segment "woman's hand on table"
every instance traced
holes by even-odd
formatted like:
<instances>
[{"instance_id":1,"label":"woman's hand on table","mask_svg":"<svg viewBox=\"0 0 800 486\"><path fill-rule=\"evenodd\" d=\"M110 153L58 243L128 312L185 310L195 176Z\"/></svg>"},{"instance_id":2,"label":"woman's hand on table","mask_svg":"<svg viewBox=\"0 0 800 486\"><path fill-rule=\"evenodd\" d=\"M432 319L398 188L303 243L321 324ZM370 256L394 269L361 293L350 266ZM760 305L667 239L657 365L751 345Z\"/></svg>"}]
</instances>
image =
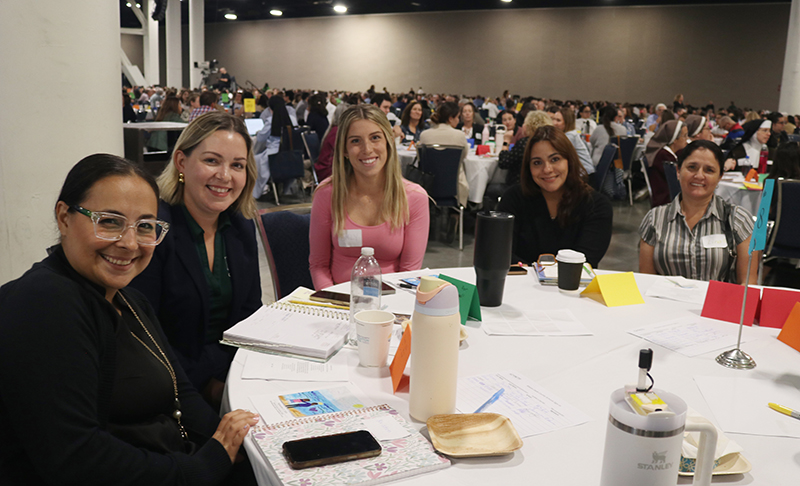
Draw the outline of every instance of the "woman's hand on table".
<instances>
[{"instance_id":1,"label":"woman's hand on table","mask_svg":"<svg viewBox=\"0 0 800 486\"><path fill-rule=\"evenodd\" d=\"M736 165L736 161L733 159L727 159L724 164L724 171L729 171L735 169Z\"/></svg>"},{"instance_id":2,"label":"woman's hand on table","mask_svg":"<svg viewBox=\"0 0 800 486\"><path fill-rule=\"evenodd\" d=\"M233 464L235 462L239 449L243 441L250 429L258 423L259 417L257 414L239 409L225 414L212 438L220 442L227 452Z\"/></svg>"}]
</instances>

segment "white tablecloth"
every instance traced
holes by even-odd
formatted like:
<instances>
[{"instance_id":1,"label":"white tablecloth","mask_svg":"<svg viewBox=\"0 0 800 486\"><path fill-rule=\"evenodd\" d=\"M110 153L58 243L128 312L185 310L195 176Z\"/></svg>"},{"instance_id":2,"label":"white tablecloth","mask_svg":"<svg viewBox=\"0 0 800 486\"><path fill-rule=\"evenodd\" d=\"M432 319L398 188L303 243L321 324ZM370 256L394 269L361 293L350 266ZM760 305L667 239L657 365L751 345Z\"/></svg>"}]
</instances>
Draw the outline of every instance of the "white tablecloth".
<instances>
[{"instance_id":1,"label":"white tablecloth","mask_svg":"<svg viewBox=\"0 0 800 486\"><path fill-rule=\"evenodd\" d=\"M492 179L498 166L498 156L478 156L471 152L465 159L465 171L469 187L469 194L468 201L475 203L481 203L487 186ZM398 149L398 154L402 168L412 163L417 155L416 150Z\"/></svg>"},{"instance_id":2,"label":"white tablecloth","mask_svg":"<svg viewBox=\"0 0 800 486\"><path fill-rule=\"evenodd\" d=\"M657 388L677 394L698 412L716 423L715 417L692 379L696 375L780 380L784 383L799 383L800 353L774 339L778 329L745 328L757 338L741 346L758 362L755 370L741 371L725 368L715 362L718 350L692 359L629 335L626 330L683 316L697 317L702 306L648 297L643 305L609 308L593 300L560 294L556 287L542 287L533 276L514 276L507 279L503 300L538 309L569 309L595 335L578 337L511 337L487 336L476 322L467 322L469 337L459 352L459 376L464 377L515 369L589 415L592 421L579 426L525 438L523 448L508 456L455 460L450 468L397 482L418 485L481 485L494 484L595 485L599 483L608 413L609 395L616 389L636 381L639 349L654 348L653 376ZM727 434L744 448L743 455L754 465L750 474L726 477L725 484L795 485L800 477L800 439L734 434ZM388 368L374 369L358 367L357 353L352 350L342 350L349 354L350 380L378 404L386 402L408 420L408 391L392 394ZM285 392L286 383L241 379L242 366L250 352L240 349L231 367L223 409L252 408L248 396ZM413 293L400 289L396 295L383 297L390 310L412 313ZM269 485L268 468L249 438L245 444L261 485ZM471 267L441 270L448 275L474 282L474 271ZM649 287L661 277L636 274L636 280L643 297ZM308 383L308 391L330 385L323 383ZM349 284L341 284L334 289L347 292ZM784 405L800 408L799 391L796 402ZM776 419L793 420L776 412ZM413 422L421 430L425 424ZM763 397L765 407L771 398Z\"/></svg>"},{"instance_id":3,"label":"white tablecloth","mask_svg":"<svg viewBox=\"0 0 800 486\"><path fill-rule=\"evenodd\" d=\"M725 200L736 205L741 206L749 212L753 216L757 215L758 208L761 200L762 191L756 191L745 189L741 183L736 183L721 181L718 185L715 193L720 196Z\"/></svg>"}]
</instances>

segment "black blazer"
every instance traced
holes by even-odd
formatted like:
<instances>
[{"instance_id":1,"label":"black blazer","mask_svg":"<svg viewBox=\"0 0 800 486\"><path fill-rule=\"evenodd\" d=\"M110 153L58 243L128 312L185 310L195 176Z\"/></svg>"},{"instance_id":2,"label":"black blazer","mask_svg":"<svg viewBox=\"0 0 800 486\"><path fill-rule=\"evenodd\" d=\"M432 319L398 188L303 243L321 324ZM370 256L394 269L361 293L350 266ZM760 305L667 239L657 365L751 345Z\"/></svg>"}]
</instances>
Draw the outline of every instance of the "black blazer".
<instances>
[{"instance_id":1,"label":"black blazer","mask_svg":"<svg viewBox=\"0 0 800 486\"><path fill-rule=\"evenodd\" d=\"M235 349L220 344L204 345L205 337L210 317L210 294L187 220L180 206L172 206L162 201L159 205L159 218L170 223L170 229L164 240L156 249L150 264L130 285L145 294L152 306L171 344L195 387L202 390L211 377L225 378ZM233 292L230 312L227 323L228 328L252 314L262 305L257 245L254 223L238 213L230 213L231 227L223 233ZM225 373L220 376L220 366Z\"/></svg>"},{"instance_id":2,"label":"black blazer","mask_svg":"<svg viewBox=\"0 0 800 486\"><path fill-rule=\"evenodd\" d=\"M486 141L482 139L483 129L484 131L484 125L479 123L473 122L473 137L475 140L475 144L477 145L486 143ZM463 123L459 122L456 128L460 131L463 127Z\"/></svg>"}]
</instances>

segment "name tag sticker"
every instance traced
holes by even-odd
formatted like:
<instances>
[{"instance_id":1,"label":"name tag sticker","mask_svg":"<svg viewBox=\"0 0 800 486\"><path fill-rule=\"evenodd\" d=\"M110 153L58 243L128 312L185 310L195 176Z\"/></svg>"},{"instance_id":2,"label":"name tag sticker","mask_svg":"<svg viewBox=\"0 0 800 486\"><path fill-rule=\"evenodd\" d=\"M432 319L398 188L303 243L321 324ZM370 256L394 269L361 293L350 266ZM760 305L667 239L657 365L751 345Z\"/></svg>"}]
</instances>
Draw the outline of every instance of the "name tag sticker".
<instances>
[{"instance_id":1,"label":"name tag sticker","mask_svg":"<svg viewBox=\"0 0 800 486\"><path fill-rule=\"evenodd\" d=\"M339 247L362 247L362 231L359 229L353 229L349 230L345 229L339 236Z\"/></svg>"},{"instance_id":2,"label":"name tag sticker","mask_svg":"<svg viewBox=\"0 0 800 486\"><path fill-rule=\"evenodd\" d=\"M408 134L407 134L405 138L405 139L409 141L413 141L414 139L414 135Z\"/></svg>"},{"instance_id":3,"label":"name tag sticker","mask_svg":"<svg viewBox=\"0 0 800 486\"><path fill-rule=\"evenodd\" d=\"M728 245L727 240L724 234L713 234L711 235L707 235L702 237L701 241L704 248L726 248Z\"/></svg>"}]
</instances>

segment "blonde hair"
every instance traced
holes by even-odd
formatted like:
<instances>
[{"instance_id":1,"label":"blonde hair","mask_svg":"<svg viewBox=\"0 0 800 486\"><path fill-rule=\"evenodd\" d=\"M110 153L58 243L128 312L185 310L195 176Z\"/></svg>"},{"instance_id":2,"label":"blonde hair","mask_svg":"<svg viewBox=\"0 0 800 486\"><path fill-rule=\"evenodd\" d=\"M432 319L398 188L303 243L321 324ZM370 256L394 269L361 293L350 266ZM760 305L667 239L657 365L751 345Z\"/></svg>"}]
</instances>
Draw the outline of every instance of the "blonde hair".
<instances>
[{"instance_id":1,"label":"blonde hair","mask_svg":"<svg viewBox=\"0 0 800 486\"><path fill-rule=\"evenodd\" d=\"M345 206L353 173L352 165L347 159L346 141L350 127L354 121L367 120L376 124L382 130L386 143L387 160L383 168L385 175L384 194L379 213L382 221L389 222L392 231L408 223L409 219L409 207L394 141L392 129L385 114L374 105L359 104L350 107L341 114L333 157L332 177L318 187L332 184L331 208L333 215L335 231L338 235L344 230L346 214Z\"/></svg>"},{"instance_id":2,"label":"blonde hair","mask_svg":"<svg viewBox=\"0 0 800 486\"><path fill-rule=\"evenodd\" d=\"M544 126L552 126L553 124L551 118L545 111L536 110L534 111L530 111L526 116L523 123L527 135L531 137L535 134L537 129Z\"/></svg>"},{"instance_id":3,"label":"blonde hair","mask_svg":"<svg viewBox=\"0 0 800 486\"><path fill-rule=\"evenodd\" d=\"M228 208L240 213L246 218L251 219L255 217L256 207L252 194L257 176L257 168L252 149L252 141L242 120L224 112L215 110L198 117L190 123L182 132L175 146L169 162L160 175L157 180L161 195L161 199L172 205L183 203L184 197L184 184L179 182L179 172L175 164L175 157L178 151L182 152L185 156L189 156L196 147L215 132L222 130L239 134L244 140L247 148L246 177L245 185L236 201Z\"/></svg>"}]
</instances>

